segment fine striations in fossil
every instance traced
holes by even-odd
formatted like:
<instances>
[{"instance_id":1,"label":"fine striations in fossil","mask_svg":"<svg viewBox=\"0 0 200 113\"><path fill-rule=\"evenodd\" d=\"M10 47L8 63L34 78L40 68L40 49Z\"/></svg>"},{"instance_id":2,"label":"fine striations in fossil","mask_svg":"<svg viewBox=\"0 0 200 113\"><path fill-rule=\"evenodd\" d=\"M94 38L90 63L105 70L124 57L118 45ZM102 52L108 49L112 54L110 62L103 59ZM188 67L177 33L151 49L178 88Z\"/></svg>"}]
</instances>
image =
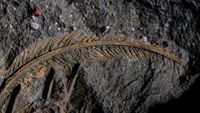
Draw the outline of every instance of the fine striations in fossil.
<instances>
[{"instance_id":1,"label":"fine striations in fossil","mask_svg":"<svg viewBox=\"0 0 200 113\"><path fill-rule=\"evenodd\" d=\"M12 64L9 69L5 70L2 76L4 80L0 87L0 107L1 113L31 113L35 111L45 113L51 113L57 111L63 113L72 111L75 109L68 103L72 102L77 104L76 109L82 110L79 107L84 100L78 99L80 100L74 99L81 96L88 95L91 88L86 89L80 86L86 86L84 81L80 78L84 76L79 76L78 77L79 73L85 73L81 68L81 64L84 62L101 61L105 61L111 59L119 59L129 60L133 62L138 61L142 63L147 62L163 62L164 65L174 66L174 70L177 71L179 70L175 69L176 65L181 65L181 59L173 52L168 49L139 40L127 38L120 36L105 37L87 36L82 33L71 33L73 34L50 38L36 42L31 45L17 56L14 60ZM21 90L26 93L21 93ZM37 84L44 84L41 86ZM77 90L74 91L75 86Z\"/></svg>"}]
</instances>

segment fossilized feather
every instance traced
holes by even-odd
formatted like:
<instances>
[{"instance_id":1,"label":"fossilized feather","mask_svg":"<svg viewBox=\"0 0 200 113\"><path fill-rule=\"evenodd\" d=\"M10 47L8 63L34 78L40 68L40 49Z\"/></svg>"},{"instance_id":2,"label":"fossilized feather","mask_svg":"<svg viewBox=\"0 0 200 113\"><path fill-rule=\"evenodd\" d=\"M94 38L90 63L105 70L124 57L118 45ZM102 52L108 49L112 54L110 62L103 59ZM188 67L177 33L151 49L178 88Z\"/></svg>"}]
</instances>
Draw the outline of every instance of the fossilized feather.
<instances>
[{"instance_id":1,"label":"fossilized feather","mask_svg":"<svg viewBox=\"0 0 200 113\"><path fill-rule=\"evenodd\" d=\"M168 49L163 48L159 46L150 44L143 41L134 39L126 38L121 36L105 37L87 36L81 33L73 33L71 34L58 37L50 38L37 42L36 42L31 45L17 56L10 67L4 75L5 79L3 83L0 88L0 105L4 105L3 104L9 96L13 89L16 85L19 78L28 70L44 62L53 63L52 67L55 64L68 66L73 64L77 62L82 62L88 60L99 60L114 59L112 58L119 59L129 59L143 61L150 60L154 61L166 59L171 62L178 64L182 64L180 58L173 52ZM2 109L2 106L0 106L0 109Z\"/></svg>"}]
</instances>

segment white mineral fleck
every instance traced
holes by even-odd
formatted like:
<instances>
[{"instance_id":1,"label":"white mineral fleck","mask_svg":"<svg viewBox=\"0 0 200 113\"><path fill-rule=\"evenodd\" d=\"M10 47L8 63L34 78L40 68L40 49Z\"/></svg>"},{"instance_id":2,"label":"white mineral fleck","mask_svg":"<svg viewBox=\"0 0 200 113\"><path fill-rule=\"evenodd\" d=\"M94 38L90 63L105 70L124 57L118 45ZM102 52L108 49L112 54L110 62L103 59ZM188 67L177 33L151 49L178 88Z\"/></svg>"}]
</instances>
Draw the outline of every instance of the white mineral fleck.
<instances>
[{"instance_id":1,"label":"white mineral fleck","mask_svg":"<svg viewBox=\"0 0 200 113\"><path fill-rule=\"evenodd\" d=\"M14 28L13 27L11 23L10 25L10 29Z\"/></svg>"},{"instance_id":2,"label":"white mineral fleck","mask_svg":"<svg viewBox=\"0 0 200 113\"><path fill-rule=\"evenodd\" d=\"M31 27L36 30L39 29L40 25L39 24L35 22L31 22Z\"/></svg>"},{"instance_id":3,"label":"white mineral fleck","mask_svg":"<svg viewBox=\"0 0 200 113\"><path fill-rule=\"evenodd\" d=\"M33 15L32 17L34 21L36 19L37 18Z\"/></svg>"},{"instance_id":4,"label":"white mineral fleck","mask_svg":"<svg viewBox=\"0 0 200 113\"><path fill-rule=\"evenodd\" d=\"M142 37L145 42L149 41L147 40L147 36L144 36Z\"/></svg>"},{"instance_id":5,"label":"white mineral fleck","mask_svg":"<svg viewBox=\"0 0 200 113\"><path fill-rule=\"evenodd\" d=\"M135 31L135 28L132 28L133 31Z\"/></svg>"},{"instance_id":6,"label":"white mineral fleck","mask_svg":"<svg viewBox=\"0 0 200 113\"><path fill-rule=\"evenodd\" d=\"M106 26L106 31L105 29L104 33L108 31L111 27L110 26Z\"/></svg>"},{"instance_id":7,"label":"white mineral fleck","mask_svg":"<svg viewBox=\"0 0 200 113\"><path fill-rule=\"evenodd\" d=\"M106 26L106 31L110 29L110 26Z\"/></svg>"}]
</instances>

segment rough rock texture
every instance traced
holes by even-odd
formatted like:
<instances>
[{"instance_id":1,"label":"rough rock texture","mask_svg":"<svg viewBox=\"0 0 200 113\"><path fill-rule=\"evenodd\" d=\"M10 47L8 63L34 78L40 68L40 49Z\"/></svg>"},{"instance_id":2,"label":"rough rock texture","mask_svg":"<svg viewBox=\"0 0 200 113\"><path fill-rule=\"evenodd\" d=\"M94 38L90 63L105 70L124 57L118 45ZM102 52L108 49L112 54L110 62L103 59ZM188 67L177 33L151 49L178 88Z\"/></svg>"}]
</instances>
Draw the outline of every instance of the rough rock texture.
<instances>
[{"instance_id":1,"label":"rough rock texture","mask_svg":"<svg viewBox=\"0 0 200 113\"><path fill-rule=\"evenodd\" d=\"M4 70L8 69L14 58L31 43L44 38L54 36L65 33L69 34L73 31L81 31L87 34L101 36L113 35L120 34L129 37L141 39L156 44L166 47L178 53L187 60L184 61L185 71L181 77L176 77L171 68L160 65L150 66L148 63L142 64L138 62L120 61L96 62L81 64L80 74L79 78L81 82L75 86L74 92L80 93L79 90L82 86L80 97L72 96L71 103L71 112L104 113L125 113L166 112L178 111L182 109L186 112L192 110L198 110L193 101L198 102L199 98L198 92L200 67L200 40L199 36L200 26L200 0L58 0L0 0L0 74ZM38 17L33 17L33 9L37 6L42 9L42 15ZM44 80L40 79L33 85L39 93L43 87L37 88L38 84L42 86ZM35 29L30 23L35 22L39 24L39 29ZM58 111L56 106L54 106L54 111ZM3 78L0 76L0 85ZM194 82L197 82L192 86L190 85ZM38 98L40 95L31 98ZM41 103L40 99L38 102ZM59 77L57 81L59 82Z\"/></svg>"}]
</instances>

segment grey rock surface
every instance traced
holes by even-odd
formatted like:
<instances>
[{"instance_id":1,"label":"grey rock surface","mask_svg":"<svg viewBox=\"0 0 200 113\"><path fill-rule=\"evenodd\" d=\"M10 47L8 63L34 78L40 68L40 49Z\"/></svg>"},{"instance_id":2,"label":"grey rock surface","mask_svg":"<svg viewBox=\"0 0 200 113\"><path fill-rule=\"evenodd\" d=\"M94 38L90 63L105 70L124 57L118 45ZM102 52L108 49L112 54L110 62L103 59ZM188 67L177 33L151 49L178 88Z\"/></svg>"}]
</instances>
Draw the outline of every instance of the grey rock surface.
<instances>
[{"instance_id":1,"label":"grey rock surface","mask_svg":"<svg viewBox=\"0 0 200 113\"><path fill-rule=\"evenodd\" d=\"M198 81L200 64L200 37L200 0L56 0L0 0L0 74L10 66L16 56L30 44L36 41L46 38L56 36L63 34L69 34L75 31L80 31L86 34L99 36L118 35L124 35L131 38L136 38L168 48L180 54L183 60L184 67L181 67L181 76L177 76L172 67L162 65L162 63L149 65L149 62L142 64L136 61L134 62L121 60L119 61L113 60L106 62L95 62L81 64L82 72L82 82L76 86L75 92L78 87L84 86L87 91L85 91L85 96L81 97L81 98L72 97L72 112L89 113L139 113L156 112L155 104L163 104L170 101L173 105L173 98L178 100L174 103L179 105L179 97L183 102L187 102L182 98L187 98L191 95L182 96L189 88L189 92L200 89L194 87L199 86L199 84L195 83L196 86L190 86L196 81ZM42 15L38 17L34 16L33 10L36 6L42 8ZM37 29L33 29L31 25L32 22L37 22L41 26ZM78 100L84 104L79 105L73 104L73 98L75 98L75 103ZM167 108L158 106L158 109L161 108L166 110ZM0 77L0 85L3 78ZM38 81L38 84L42 83L42 81ZM191 99L196 99L196 95Z\"/></svg>"}]
</instances>

